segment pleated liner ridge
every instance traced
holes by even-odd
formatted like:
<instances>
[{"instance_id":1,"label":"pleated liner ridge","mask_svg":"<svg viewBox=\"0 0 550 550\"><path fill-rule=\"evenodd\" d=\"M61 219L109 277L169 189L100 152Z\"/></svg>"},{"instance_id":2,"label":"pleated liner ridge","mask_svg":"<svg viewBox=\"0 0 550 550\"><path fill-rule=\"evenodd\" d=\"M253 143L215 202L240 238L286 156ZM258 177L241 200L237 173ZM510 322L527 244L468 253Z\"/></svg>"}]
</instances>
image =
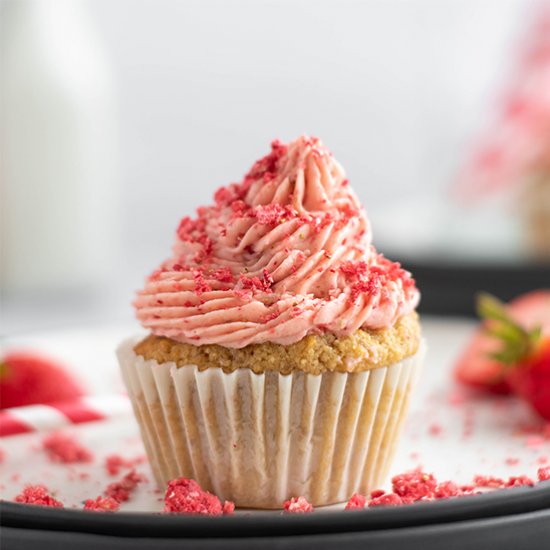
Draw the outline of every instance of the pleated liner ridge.
<instances>
[{"instance_id":1,"label":"pleated liner ridge","mask_svg":"<svg viewBox=\"0 0 550 550\"><path fill-rule=\"evenodd\" d=\"M288 375L271 372L256 374L248 369L240 369L228 374L216 367L201 371L193 365L178 368L174 363L159 364L136 355L132 349L138 340L128 340L119 347L118 355L123 375L155 477L160 487L164 488L169 480L183 476L194 479L205 489L242 507L261 508L281 508L284 501L293 496L303 495L316 506L346 501L354 492L365 494L383 484L393 457L398 437L408 406L409 396L423 358L423 348L412 356L390 366L359 373L326 373L315 375L298 372Z\"/></svg>"}]
</instances>

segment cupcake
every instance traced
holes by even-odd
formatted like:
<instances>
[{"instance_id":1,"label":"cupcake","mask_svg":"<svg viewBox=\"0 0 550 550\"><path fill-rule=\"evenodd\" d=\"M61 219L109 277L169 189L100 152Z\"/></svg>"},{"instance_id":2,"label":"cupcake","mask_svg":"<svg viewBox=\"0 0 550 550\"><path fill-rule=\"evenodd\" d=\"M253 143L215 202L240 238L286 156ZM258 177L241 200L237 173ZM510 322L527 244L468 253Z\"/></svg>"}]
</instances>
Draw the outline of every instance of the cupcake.
<instances>
[{"instance_id":1,"label":"cupcake","mask_svg":"<svg viewBox=\"0 0 550 550\"><path fill-rule=\"evenodd\" d=\"M137 317L149 334L123 342L117 351L122 371L156 480L160 486L181 476L195 479L202 487L240 507L279 508L291 496L304 495L315 507L344 501L356 492L364 494L381 485L391 464L410 395L423 356L421 330L415 309L420 295L410 274L375 250L367 217L350 187L342 168L318 139L302 136L287 145L274 141L269 154L255 163L241 182L222 187L214 194L214 205L197 208L196 216L181 219L171 257L150 275L135 301Z\"/></svg>"}]
</instances>

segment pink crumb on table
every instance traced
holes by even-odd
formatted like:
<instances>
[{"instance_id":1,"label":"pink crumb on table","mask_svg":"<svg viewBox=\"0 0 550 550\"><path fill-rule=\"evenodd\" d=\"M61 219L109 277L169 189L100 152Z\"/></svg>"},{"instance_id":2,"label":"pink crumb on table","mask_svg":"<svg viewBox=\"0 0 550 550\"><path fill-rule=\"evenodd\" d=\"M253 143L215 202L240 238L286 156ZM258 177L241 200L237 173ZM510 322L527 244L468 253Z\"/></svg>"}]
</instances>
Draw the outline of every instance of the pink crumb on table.
<instances>
[{"instance_id":1,"label":"pink crumb on table","mask_svg":"<svg viewBox=\"0 0 550 550\"><path fill-rule=\"evenodd\" d=\"M86 510L98 511L109 512L113 512L118 511L120 505L118 501L111 497L105 497L99 496L94 499L87 499L84 503L83 509Z\"/></svg>"},{"instance_id":2,"label":"pink crumb on table","mask_svg":"<svg viewBox=\"0 0 550 550\"><path fill-rule=\"evenodd\" d=\"M308 513L312 512L314 508L310 502L303 496L293 497L291 499L284 502L283 507L284 511L288 513Z\"/></svg>"},{"instance_id":3,"label":"pink crumb on table","mask_svg":"<svg viewBox=\"0 0 550 550\"><path fill-rule=\"evenodd\" d=\"M52 507L63 507L63 503L51 496L48 489L42 485L29 485L24 488L22 492L15 497L14 501L18 503L43 506Z\"/></svg>"},{"instance_id":4,"label":"pink crumb on table","mask_svg":"<svg viewBox=\"0 0 550 550\"><path fill-rule=\"evenodd\" d=\"M366 497L355 492L348 501L345 506L345 510L350 510L363 509L366 504Z\"/></svg>"},{"instance_id":5,"label":"pink crumb on table","mask_svg":"<svg viewBox=\"0 0 550 550\"><path fill-rule=\"evenodd\" d=\"M59 432L56 432L45 437L42 441L42 447L52 462L69 464L70 463L90 463L93 459L93 453L78 442L73 436Z\"/></svg>"}]
</instances>

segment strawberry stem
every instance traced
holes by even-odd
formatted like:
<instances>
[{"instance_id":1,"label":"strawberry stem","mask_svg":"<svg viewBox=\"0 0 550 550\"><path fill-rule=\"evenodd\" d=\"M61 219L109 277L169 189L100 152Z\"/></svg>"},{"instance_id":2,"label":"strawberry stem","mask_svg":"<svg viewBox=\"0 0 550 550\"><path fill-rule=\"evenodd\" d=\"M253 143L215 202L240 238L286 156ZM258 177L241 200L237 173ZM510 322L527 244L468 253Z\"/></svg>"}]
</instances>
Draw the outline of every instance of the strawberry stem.
<instances>
[{"instance_id":1,"label":"strawberry stem","mask_svg":"<svg viewBox=\"0 0 550 550\"><path fill-rule=\"evenodd\" d=\"M481 293L477 299L477 310L480 317L486 321L485 331L490 335L499 340L503 346L497 351L489 354L490 357L507 366L512 366L530 356L540 341L542 328L538 326L531 330L528 330L511 318L506 309L506 305L496 298L486 293Z\"/></svg>"}]
</instances>

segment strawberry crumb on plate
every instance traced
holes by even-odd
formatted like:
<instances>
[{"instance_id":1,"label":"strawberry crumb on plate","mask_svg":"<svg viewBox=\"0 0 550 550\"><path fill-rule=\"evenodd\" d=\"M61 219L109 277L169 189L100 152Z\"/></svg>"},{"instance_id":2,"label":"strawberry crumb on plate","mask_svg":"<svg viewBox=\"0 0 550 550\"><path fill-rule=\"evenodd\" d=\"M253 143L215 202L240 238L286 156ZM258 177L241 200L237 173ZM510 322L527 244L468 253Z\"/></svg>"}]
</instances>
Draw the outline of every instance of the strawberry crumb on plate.
<instances>
[{"instance_id":1,"label":"strawberry crumb on plate","mask_svg":"<svg viewBox=\"0 0 550 550\"><path fill-rule=\"evenodd\" d=\"M51 496L47 488L42 485L29 485L24 488L22 492L15 497L14 501L18 503L43 506L60 508L64 506L63 503Z\"/></svg>"},{"instance_id":2,"label":"strawberry crumb on plate","mask_svg":"<svg viewBox=\"0 0 550 550\"><path fill-rule=\"evenodd\" d=\"M99 496L94 499L87 499L84 503L83 509L86 510L108 512L113 512L118 511L120 505L118 501L111 497L105 497Z\"/></svg>"},{"instance_id":3,"label":"strawberry crumb on plate","mask_svg":"<svg viewBox=\"0 0 550 550\"><path fill-rule=\"evenodd\" d=\"M165 495L163 512L168 513L183 513L216 516L232 514L235 507L233 502L226 501L223 505L218 497L202 489L196 481L185 478L179 478L169 482Z\"/></svg>"},{"instance_id":4,"label":"strawberry crumb on plate","mask_svg":"<svg viewBox=\"0 0 550 550\"><path fill-rule=\"evenodd\" d=\"M313 511L314 509L311 503L303 496L293 497L289 500L285 501L283 507L284 511L288 513L308 513Z\"/></svg>"},{"instance_id":5,"label":"strawberry crumb on plate","mask_svg":"<svg viewBox=\"0 0 550 550\"><path fill-rule=\"evenodd\" d=\"M145 481L145 477L134 470L132 470L119 481L109 484L103 493L108 497L110 497L119 503L128 501L131 495L139 483Z\"/></svg>"},{"instance_id":6,"label":"strawberry crumb on plate","mask_svg":"<svg viewBox=\"0 0 550 550\"><path fill-rule=\"evenodd\" d=\"M346 504L345 510L349 510L364 509L366 502L366 496L355 493L349 500Z\"/></svg>"},{"instance_id":7,"label":"strawberry crumb on plate","mask_svg":"<svg viewBox=\"0 0 550 550\"><path fill-rule=\"evenodd\" d=\"M90 450L81 445L73 436L59 432L55 432L45 437L42 441L42 447L52 462L63 463L67 464L72 463L90 463L93 459L93 455Z\"/></svg>"}]
</instances>

